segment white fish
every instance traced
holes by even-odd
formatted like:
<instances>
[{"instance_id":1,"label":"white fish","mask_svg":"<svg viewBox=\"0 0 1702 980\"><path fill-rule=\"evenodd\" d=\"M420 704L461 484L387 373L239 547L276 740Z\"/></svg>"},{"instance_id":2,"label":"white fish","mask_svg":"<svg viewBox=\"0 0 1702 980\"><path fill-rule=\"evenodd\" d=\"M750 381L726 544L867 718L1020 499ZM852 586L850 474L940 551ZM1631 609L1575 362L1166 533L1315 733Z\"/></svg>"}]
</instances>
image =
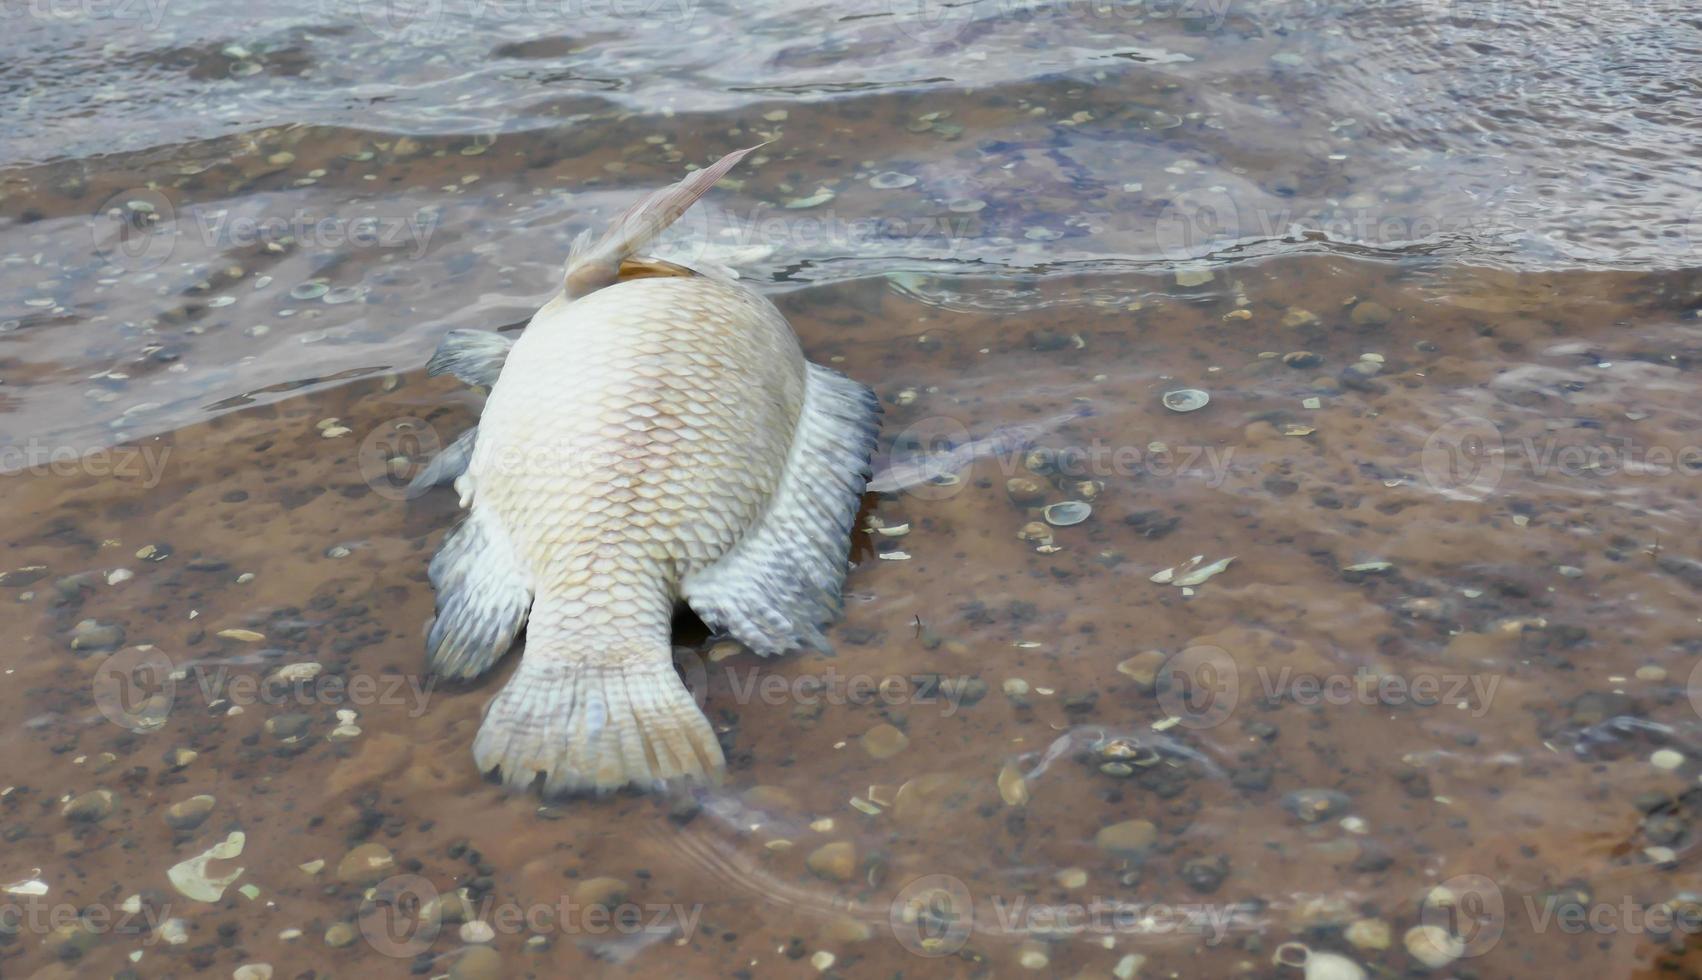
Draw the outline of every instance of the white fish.
<instances>
[{"instance_id":1,"label":"white fish","mask_svg":"<svg viewBox=\"0 0 1702 980\"><path fill-rule=\"evenodd\" d=\"M632 256L720 179L748 149L653 194L621 216L596 244L581 234L567 263L563 289L539 310L513 346L488 334L459 332L445 341L431 368L492 388L477 431L464 434L417 482L422 486L453 479L469 516L448 536L429 566L438 608L427 642L429 663L439 673L468 680L490 670L525 624L524 659L488 708L472 749L480 771L500 770L510 788L528 788L541 774L547 794L717 777L725 762L716 735L672 665L671 612L682 599L708 624L765 656L804 646L827 648L820 628L838 616L852 524L867 481L880 408L868 387L806 360L788 323L765 297L736 281Z\"/></svg>"}]
</instances>

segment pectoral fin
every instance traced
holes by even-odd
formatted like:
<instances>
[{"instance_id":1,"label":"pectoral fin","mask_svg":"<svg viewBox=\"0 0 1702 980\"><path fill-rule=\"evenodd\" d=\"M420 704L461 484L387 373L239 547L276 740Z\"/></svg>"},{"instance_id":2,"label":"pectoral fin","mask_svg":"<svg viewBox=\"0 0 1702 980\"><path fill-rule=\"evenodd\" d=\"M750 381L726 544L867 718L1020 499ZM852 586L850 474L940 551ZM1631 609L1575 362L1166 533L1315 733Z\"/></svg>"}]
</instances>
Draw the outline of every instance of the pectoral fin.
<instances>
[{"instance_id":1,"label":"pectoral fin","mask_svg":"<svg viewBox=\"0 0 1702 980\"><path fill-rule=\"evenodd\" d=\"M434 376L449 373L469 386L489 388L495 384L513 343L510 338L494 332L462 329L448 331L427 365L427 374Z\"/></svg>"},{"instance_id":2,"label":"pectoral fin","mask_svg":"<svg viewBox=\"0 0 1702 980\"><path fill-rule=\"evenodd\" d=\"M800 647L829 648L820 628L838 617L853 523L870 473L869 463L878 430L879 402L867 387L835 371L809 363L804 405L781 484L762 519L720 561L685 578L681 590L690 607L711 627L724 630L759 654L769 655Z\"/></svg>"},{"instance_id":3,"label":"pectoral fin","mask_svg":"<svg viewBox=\"0 0 1702 980\"><path fill-rule=\"evenodd\" d=\"M429 565L429 575L436 592L436 618L429 631L427 646L429 666L434 672L457 679L471 679L487 671L507 651L527 617L532 601L532 588L504 527L491 515L475 507L464 522L450 532Z\"/></svg>"}]
</instances>

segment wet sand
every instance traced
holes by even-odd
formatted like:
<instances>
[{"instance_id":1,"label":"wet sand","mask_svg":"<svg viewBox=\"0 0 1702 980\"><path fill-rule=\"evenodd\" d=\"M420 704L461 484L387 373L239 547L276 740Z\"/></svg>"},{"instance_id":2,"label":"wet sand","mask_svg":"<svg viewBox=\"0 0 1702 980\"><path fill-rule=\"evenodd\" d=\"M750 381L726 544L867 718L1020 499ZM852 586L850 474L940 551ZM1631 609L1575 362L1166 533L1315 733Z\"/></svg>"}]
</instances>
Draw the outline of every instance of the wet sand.
<instances>
[{"instance_id":1,"label":"wet sand","mask_svg":"<svg viewBox=\"0 0 1702 980\"><path fill-rule=\"evenodd\" d=\"M408 503L374 467L396 419L423 418L444 443L475 417L478 397L418 371L355 380L219 415L138 445L164 459L156 487L131 478L21 473L5 480L8 527L0 537L17 656L6 662L0 716L26 720L5 734L5 881L36 878L51 887L39 906L118 910L140 895L131 923L182 919L184 938L28 928L0 948L7 976L227 975L243 964L270 963L280 977L411 970L423 975L1104 975L1137 964L1139 976L1300 976L1271 957L1287 941L1350 957L1377 976L1420 971L1402 938L1415 925L1457 920L1468 943L1457 976L1654 975L1682 958L1687 943L1628 930L1570 932L1532 915L1576 902L1641 908L1702 891L1694 867L1699 685L1689 682L1697 647L1696 456L1691 374L1702 351L1693 282L1684 276L1497 273L1315 255L1248 263L1181 287L1172 277L1073 276L1026 287L1046 317L978 309L991 280L876 277L777 296L811 355L872 383L888 408L882 448L960 426L972 436L1087 409L1022 452L979 460L952 481L870 499L866 517L903 535L866 534L836 651L763 661L715 647L683 620L680 635L730 760L721 788L678 799L624 796L541 803L506 794L473 772L469 748L482 705L507 673L470 686L434 685L421 672L427 560L450 523L448 490ZM157 729L131 733L101 711L106 658L148 643L186 673ZM417 914L420 879L441 895L472 888L473 915L492 925L497 965L475 956L451 914L434 937ZM1470 919L1423 911L1440 883L1481 875L1500 890L1500 935L1492 943ZM166 870L241 831L241 856L212 864L213 875L243 869L218 901L196 901L176 890ZM1051 532L1048 552L1018 532L1040 516L1008 499L1007 479L1040 483L1048 503L1091 496L1091 515ZM261 697L248 688L239 714L201 684L265 678L286 664L320 664L296 695ZM1223 572L1191 588L1149 580L1193 556L1236 557ZM198 827L173 830L165 811L200 793L216 801ZM1500 453L1460 443L1457 419L1483 419L1499 433ZM1666 473L1602 473L1601 460L1679 458ZM1160 393L1194 386L1211 394L1205 409L1178 415ZM1220 937L1177 929L1178 915L1216 916ZM73 650L80 621L123 627ZM836 697L855 677L887 685L879 695ZM902 920L907 899L931 909L913 930ZM625 924L605 924L584 907L608 902ZM348 946L331 948L326 931L344 925Z\"/></svg>"}]
</instances>

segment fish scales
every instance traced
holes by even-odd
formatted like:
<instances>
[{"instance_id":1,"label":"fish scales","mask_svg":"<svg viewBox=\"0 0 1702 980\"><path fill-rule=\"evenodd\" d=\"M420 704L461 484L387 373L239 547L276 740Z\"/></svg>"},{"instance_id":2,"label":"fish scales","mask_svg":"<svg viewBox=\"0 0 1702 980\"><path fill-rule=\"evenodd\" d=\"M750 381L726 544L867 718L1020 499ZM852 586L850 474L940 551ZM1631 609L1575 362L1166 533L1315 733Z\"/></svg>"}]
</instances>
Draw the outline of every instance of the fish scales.
<instances>
[{"instance_id":1,"label":"fish scales","mask_svg":"<svg viewBox=\"0 0 1702 980\"><path fill-rule=\"evenodd\" d=\"M672 593L684 575L716 561L753 524L779 480L802 405L805 361L789 326L767 300L741 287L704 278L657 278L618 283L542 317L517 341L481 419L480 436L467 473L477 508L488 508L514 536L519 551L534 569L537 600L530 631L557 617L568 630L631 613L627 582L643 580L643 592Z\"/></svg>"}]
</instances>

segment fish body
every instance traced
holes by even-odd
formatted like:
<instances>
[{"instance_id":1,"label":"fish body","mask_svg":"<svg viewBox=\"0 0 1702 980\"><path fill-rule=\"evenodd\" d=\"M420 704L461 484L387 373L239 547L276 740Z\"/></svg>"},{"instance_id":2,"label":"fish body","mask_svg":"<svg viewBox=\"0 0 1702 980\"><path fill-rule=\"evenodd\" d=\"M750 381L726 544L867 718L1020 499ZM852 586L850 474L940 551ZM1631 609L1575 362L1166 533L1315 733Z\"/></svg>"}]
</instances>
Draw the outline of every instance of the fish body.
<instances>
[{"instance_id":1,"label":"fish body","mask_svg":"<svg viewBox=\"0 0 1702 980\"><path fill-rule=\"evenodd\" d=\"M620 279L621 255L587 249L564 277L565 290L538 312L513 347L481 339L439 354L446 371L495 381L470 448L457 439L466 469L454 482L469 516L448 538L430 566L439 609L427 642L433 669L453 677L474 678L492 667L525 624L523 661L488 709L472 748L477 766L520 788L542 776L546 793L714 777L725 764L718 739L673 667L670 628L674 606L683 600L708 623L764 654L826 643L820 628L837 616L853 518L868 478L879 407L870 390L847 377L807 361L790 326L769 300L737 281L680 270ZM665 226L654 214L678 206L678 187L654 195L623 219ZM601 265L586 273L586 255Z\"/></svg>"}]
</instances>

